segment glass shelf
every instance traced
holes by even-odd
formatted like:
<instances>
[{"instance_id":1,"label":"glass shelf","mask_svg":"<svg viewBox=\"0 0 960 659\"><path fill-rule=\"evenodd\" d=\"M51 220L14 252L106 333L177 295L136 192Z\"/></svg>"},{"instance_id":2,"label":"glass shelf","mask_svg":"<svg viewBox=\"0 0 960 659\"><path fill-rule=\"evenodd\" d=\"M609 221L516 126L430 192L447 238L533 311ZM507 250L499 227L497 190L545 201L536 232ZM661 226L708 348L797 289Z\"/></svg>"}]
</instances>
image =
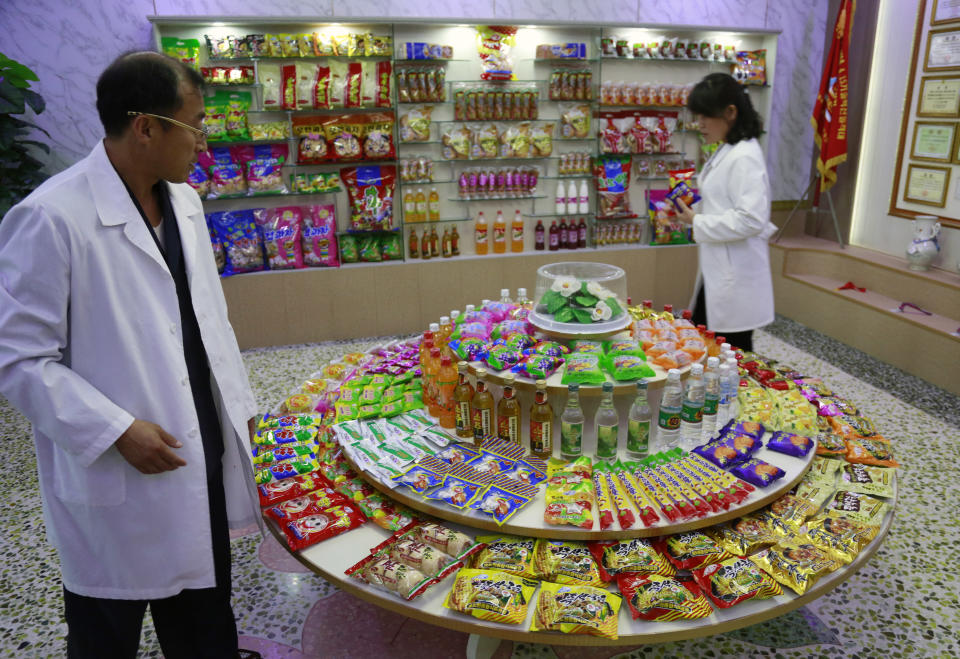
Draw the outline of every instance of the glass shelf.
<instances>
[{"instance_id":1,"label":"glass shelf","mask_svg":"<svg viewBox=\"0 0 960 659\"><path fill-rule=\"evenodd\" d=\"M593 63L601 61L601 59L596 57L586 58L574 58L522 58L522 61L531 61L538 64L572 64Z\"/></svg>"},{"instance_id":2,"label":"glass shelf","mask_svg":"<svg viewBox=\"0 0 960 659\"><path fill-rule=\"evenodd\" d=\"M293 169L301 169L323 167L339 167L362 166L385 165L397 165L397 160L389 160L381 159L379 160L363 160L345 161L314 163L299 163L283 166Z\"/></svg>"},{"instance_id":3,"label":"glass shelf","mask_svg":"<svg viewBox=\"0 0 960 659\"><path fill-rule=\"evenodd\" d=\"M224 201L231 201L244 200L253 201L263 199L286 197L304 197L334 194L340 192L342 188L336 190L321 192L288 192L262 193L251 195L230 195L213 198L203 199L203 203L212 203Z\"/></svg>"},{"instance_id":4,"label":"glass shelf","mask_svg":"<svg viewBox=\"0 0 960 659\"><path fill-rule=\"evenodd\" d=\"M237 89L262 87L262 84L257 82L249 83L220 83L206 82L204 86L215 89L226 90L237 88Z\"/></svg>"},{"instance_id":5,"label":"glass shelf","mask_svg":"<svg viewBox=\"0 0 960 659\"><path fill-rule=\"evenodd\" d=\"M525 214L525 217L542 218L563 218L574 217L578 218L581 217L585 218L590 217L590 218L595 217L595 213L591 212L587 213L581 213L564 213L560 214L554 213L549 214L541 213L533 213Z\"/></svg>"},{"instance_id":6,"label":"glass shelf","mask_svg":"<svg viewBox=\"0 0 960 659\"><path fill-rule=\"evenodd\" d=\"M239 58L209 58L208 61L211 66L224 66L237 63L272 62L285 62L294 63L300 61L307 61L324 60L328 59L342 61L362 60L367 61L388 61L393 58L389 55L355 55L351 56L341 55L321 55L299 56L286 57L282 56L266 56Z\"/></svg>"},{"instance_id":7,"label":"glass shelf","mask_svg":"<svg viewBox=\"0 0 960 659\"><path fill-rule=\"evenodd\" d=\"M734 64L735 62L725 60L721 61L702 59L680 58L638 57L604 56L600 58L602 62L615 62L660 63L681 63L705 65L713 64L724 65Z\"/></svg>"},{"instance_id":8,"label":"glass shelf","mask_svg":"<svg viewBox=\"0 0 960 659\"><path fill-rule=\"evenodd\" d=\"M350 229L336 232L337 237L348 235L353 236L381 235L384 234L400 234L402 227L398 226L390 229L353 230Z\"/></svg>"},{"instance_id":9,"label":"glass shelf","mask_svg":"<svg viewBox=\"0 0 960 659\"><path fill-rule=\"evenodd\" d=\"M446 120L435 120L431 123L438 124L456 124L482 122L512 123L529 122L555 122L559 119L542 119L538 118L528 119L503 119L487 118L483 119L477 118L478 119Z\"/></svg>"},{"instance_id":10,"label":"glass shelf","mask_svg":"<svg viewBox=\"0 0 960 659\"><path fill-rule=\"evenodd\" d=\"M432 225L450 223L455 223L472 221L473 218L466 217L468 218L451 218L429 221L404 221L402 225L415 227Z\"/></svg>"},{"instance_id":11,"label":"glass shelf","mask_svg":"<svg viewBox=\"0 0 960 659\"><path fill-rule=\"evenodd\" d=\"M425 59L394 58L394 61L399 64L422 64L427 65L432 64L454 62L469 62L474 60L465 59L447 58Z\"/></svg>"},{"instance_id":12,"label":"glass shelf","mask_svg":"<svg viewBox=\"0 0 960 659\"><path fill-rule=\"evenodd\" d=\"M585 172L585 173L574 174L556 175L548 175L538 176L538 180L552 180L569 179L573 180L580 179L588 179L592 177L592 173Z\"/></svg>"},{"instance_id":13,"label":"glass shelf","mask_svg":"<svg viewBox=\"0 0 960 659\"><path fill-rule=\"evenodd\" d=\"M399 181L400 185L405 186L425 186L439 184L447 184L456 182L456 180L452 178L448 179L421 180L413 181Z\"/></svg>"},{"instance_id":14,"label":"glass shelf","mask_svg":"<svg viewBox=\"0 0 960 659\"><path fill-rule=\"evenodd\" d=\"M451 104L451 101L447 100L448 101L399 101L397 105L438 105Z\"/></svg>"},{"instance_id":15,"label":"glass shelf","mask_svg":"<svg viewBox=\"0 0 960 659\"><path fill-rule=\"evenodd\" d=\"M472 198L463 198L459 197L455 198L448 198L447 200L452 202L495 201L521 201L541 199L546 198L546 195L513 196L496 196Z\"/></svg>"},{"instance_id":16,"label":"glass shelf","mask_svg":"<svg viewBox=\"0 0 960 659\"><path fill-rule=\"evenodd\" d=\"M680 111L685 109L685 106L675 105L641 105L637 104L627 105L610 105L598 104L599 111L636 110L674 111Z\"/></svg>"},{"instance_id":17,"label":"glass shelf","mask_svg":"<svg viewBox=\"0 0 960 659\"><path fill-rule=\"evenodd\" d=\"M222 140L208 141L207 146L212 148L219 147L223 147L249 145L258 145L281 144L285 143L294 138L283 138L264 140Z\"/></svg>"}]
</instances>

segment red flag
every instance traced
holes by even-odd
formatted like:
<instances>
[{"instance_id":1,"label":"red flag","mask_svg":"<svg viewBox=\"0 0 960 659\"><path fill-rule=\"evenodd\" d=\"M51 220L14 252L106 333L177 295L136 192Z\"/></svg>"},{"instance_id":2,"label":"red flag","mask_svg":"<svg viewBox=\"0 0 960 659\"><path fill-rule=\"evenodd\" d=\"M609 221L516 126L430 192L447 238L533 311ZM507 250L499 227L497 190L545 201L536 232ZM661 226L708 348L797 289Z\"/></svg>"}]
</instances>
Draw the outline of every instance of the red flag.
<instances>
[{"instance_id":1,"label":"red flag","mask_svg":"<svg viewBox=\"0 0 960 659\"><path fill-rule=\"evenodd\" d=\"M814 139L820 151L816 166L821 178L821 190L828 190L837 180L836 167L847 159L848 79L848 54L850 33L857 0L841 0L828 59L822 77L811 121L815 131Z\"/></svg>"}]
</instances>

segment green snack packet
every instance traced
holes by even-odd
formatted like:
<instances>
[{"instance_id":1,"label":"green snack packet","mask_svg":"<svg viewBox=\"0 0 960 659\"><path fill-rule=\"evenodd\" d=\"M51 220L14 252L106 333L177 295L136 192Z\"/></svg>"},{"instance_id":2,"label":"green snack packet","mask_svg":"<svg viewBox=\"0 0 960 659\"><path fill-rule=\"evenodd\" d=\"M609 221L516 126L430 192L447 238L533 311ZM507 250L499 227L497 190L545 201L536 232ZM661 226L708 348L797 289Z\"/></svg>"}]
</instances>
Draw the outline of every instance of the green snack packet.
<instances>
[{"instance_id":1,"label":"green snack packet","mask_svg":"<svg viewBox=\"0 0 960 659\"><path fill-rule=\"evenodd\" d=\"M644 377L655 378L655 373L651 367L642 359L634 355L616 355L605 358L605 368L616 381L634 380Z\"/></svg>"},{"instance_id":2,"label":"green snack packet","mask_svg":"<svg viewBox=\"0 0 960 659\"><path fill-rule=\"evenodd\" d=\"M383 390L379 387L372 385L367 385L362 390L359 401L362 405L368 405L380 403Z\"/></svg>"},{"instance_id":3,"label":"green snack packet","mask_svg":"<svg viewBox=\"0 0 960 659\"><path fill-rule=\"evenodd\" d=\"M382 389L387 387L393 382L393 378L388 374L381 374L379 373L371 376L370 385L373 386L378 387Z\"/></svg>"},{"instance_id":4,"label":"green snack packet","mask_svg":"<svg viewBox=\"0 0 960 659\"><path fill-rule=\"evenodd\" d=\"M377 236L364 236L359 242L359 260L366 262L379 262L383 260L383 256L381 251L380 244Z\"/></svg>"},{"instance_id":5,"label":"green snack packet","mask_svg":"<svg viewBox=\"0 0 960 659\"><path fill-rule=\"evenodd\" d=\"M339 237L338 241L340 252L340 256L341 262L348 263L355 263L360 260L358 244L356 237L351 235L344 235Z\"/></svg>"},{"instance_id":6,"label":"green snack packet","mask_svg":"<svg viewBox=\"0 0 960 659\"><path fill-rule=\"evenodd\" d=\"M337 421L340 422L357 419L359 414L359 406L355 403L343 403L339 401L335 405L337 417Z\"/></svg>"},{"instance_id":7,"label":"green snack packet","mask_svg":"<svg viewBox=\"0 0 960 659\"><path fill-rule=\"evenodd\" d=\"M380 416L381 404L369 404L367 405L361 405L359 409L357 418L362 419L376 418Z\"/></svg>"},{"instance_id":8,"label":"green snack packet","mask_svg":"<svg viewBox=\"0 0 960 659\"><path fill-rule=\"evenodd\" d=\"M571 351L574 353L582 353L600 355L604 355L604 345L602 342L593 340L574 340L571 345Z\"/></svg>"},{"instance_id":9,"label":"green snack packet","mask_svg":"<svg viewBox=\"0 0 960 659\"><path fill-rule=\"evenodd\" d=\"M599 385L606 381L606 377L600 368L599 357L593 354L572 353L566 357L564 372L561 383L565 385L573 383L593 385Z\"/></svg>"},{"instance_id":10,"label":"green snack packet","mask_svg":"<svg viewBox=\"0 0 960 659\"><path fill-rule=\"evenodd\" d=\"M623 355L631 355L639 357L646 360L646 357L640 342L630 339L623 339L619 340L607 341L603 343L604 351L608 356Z\"/></svg>"},{"instance_id":11,"label":"green snack packet","mask_svg":"<svg viewBox=\"0 0 960 659\"><path fill-rule=\"evenodd\" d=\"M422 391L423 385L422 378L416 377L405 385L405 391Z\"/></svg>"},{"instance_id":12,"label":"green snack packet","mask_svg":"<svg viewBox=\"0 0 960 659\"><path fill-rule=\"evenodd\" d=\"M403 251L401 240L399 235L395 233L382 235L380 246L383 260L398 260L402 259Z\"/></svg>"},{"instance_id":13,"label":"green snack packet","mask_svg":"<svg viewBox=\"0 0 960 659\"><path fill-rule=\"evenodd\" d=\"M363 389L344 386L340 388L338 402L347 403L358 403Z\"/></svg>"},{"instance_id":14,"label":"green snack packet","mask_svg":"<svg viewBox=\"0 0 960 659\"><path fill-rule=\"evenodd\" d=\"M402 385L395 384L384 389L381 395L381 402L387 402L392 401L403 397L405 389L406 388Z\"/></svg>"},{"instance_id":15,"label":"green snack packet","mask_svg":"<svg viewBox=\"0 0 960 659\"><path fill-rule=\"evenodd\" d=\"M461 360L470 361L477 359L476 354L487 346L485 340L474 337L468 337L450 342L450 347Z\"/></svg>"},{"instance_id":16,"label":"green snack packet","mask_svg":"<svg viewBox=\"0 0 960 659\"><path fill-rule=\"evenodd\" d=\"M422 394L416 391L407 391L404 395L404 411L423 409L425 406L422 399Z\"/></svg>"},{"instance_id":17,"label":"green snack packet","mask_svg":"<svg viewBox=\"0 0 960 659\"><path fill-rule=\"evenodd\" d=\"M401 397L396 399L381 403L381 417L392 417L400 414L405 411L405 403L401 393Z\"/></svg>"},{"instance_id":18,"label":"green snack packet","mask_svg":"<svg viewBox=\"0 0 960 659\"><path fill-rule=\"evenodd\" d=\"M415 375L413 370L409 370L396 376L393 381L393 385L403 385L408 383L414 379Z\"/></svg>"}]
</instances>

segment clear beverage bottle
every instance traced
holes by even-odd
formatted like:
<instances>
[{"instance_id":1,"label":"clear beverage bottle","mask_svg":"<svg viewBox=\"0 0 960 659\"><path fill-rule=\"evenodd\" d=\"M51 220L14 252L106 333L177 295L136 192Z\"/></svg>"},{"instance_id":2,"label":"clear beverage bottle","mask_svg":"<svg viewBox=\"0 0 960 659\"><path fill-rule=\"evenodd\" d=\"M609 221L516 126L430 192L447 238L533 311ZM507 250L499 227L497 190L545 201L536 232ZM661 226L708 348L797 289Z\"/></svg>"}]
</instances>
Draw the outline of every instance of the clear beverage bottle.
<instances>
[{"instance_id":1,"label":"clear beverage bottle","mask_svg":"<svg viewBox=\"0 0 960 659\"><path fill-rule=\"evenodd\" d=\"M487 374L487 370L480 367L477 371L477 384L476 391L473 397L471 408L471 414L474 442L478 446L484 438L493 434L494 400L484 380Z\"/></svg>"},{"instance_id":2,"label":"clear beverage bottle","mask_svg":"<svg viewBox=\"0 0 960 659\"><path fill-rule=\"evenodd\" d=\"M545 249L545 231L544 226L542 220L538 220L535 229L535 250L539 250L541 251Z\"/></svg>"},{"instance_id":3,"label":"clear beverage bottle","mask_svg":"<svg viewBox=\"0 0 960 659\"><path fill-rule=\"evenodd\" d=\"M701 442L705 443L714 437L717 426L717 417L720 397L719 362L718 357L709 357L707 361L707 368L704 373L703 379L704 385L704 399L702 417L702 429Z\"/></svg>"},{"instance_id":4,"label":"clear beverage bottle","mask_svg":"<svg viewBox=\"0 0 960 659\"><path fill-rule=\"evenodd\" d=\"M493 228L493 252L496 253L501 254L506 252L506 222L503 216L502 211L498 210L497 213Z\"/></svg>"},{"instance_id":5,"label":"clear beverage bottle","mask_svg":"<svg viewBox=\"0 0 960 659\"><path fill-rule=\"evenodd\" d=\"M456 412L454 396L454 391L458 383L457 370L453 365L451 357L447 355L442 355L438 375L438 392L440 413L439 418L439 424L445 428L456 428Z\"/></svg>"},{"instance_id":6,"label":"clear beverage bottle","mask_svg":"<svg viewBox=\"0 0 960 659\"><path fill-rule=\"evenodd\" d=\"M471 412L471 406L475 393L474 389L467 376L468 363L464 360L457 363L458 377L458 382L454 392L455 414L455 427L457 436L464 439L473 437L473 432Z\"/></svg>"},{"instance_id":7,"label":"clear beverage bottle","mask_svg":"<svg viewBox=\"0 0 960 659\"><path fill-rule=\"evenodd\" d=\"M582 453L582 440L585 418L579 402L579 384L568 384L568 395L566 403L561 415L561 425L560 434L561 444L560 449L561 457L566 460L572 460L580 457Z\"/></svg>"},{"instance_id":8,"label":"clear beverage bottle","mask_svg":"<svg viewBox=\"0 0 960 659\"><path fill-rule=\"evenodd\" d=\"M511 298L509 289L505 288L500 290L500 303L511 304L514 302Z\"/></svg>"},{"instance_id":9,"label":"clear beverage bottle","mask_svg":"<svg viewBox=\"0 0 960 659\"><path fill-rule=\"evenodd\" d=\"M409 223L417 222L416 203L414 190L408 188L403 195L403 208L404 220Z\"/></svg>"},{"instance_id":10,"label":"clear beverage bottle","mask_svg":"<svg viewBox=\"0 0 960 659\"><path fill-rule=\"evenodd\" d=\"M524 224L522 216L519 210L516 210L511 227L511 251L515 253L522 252L524 247Z\"/></svg>"},{"instance_id":11,"label":"clear beverage bottle","mask_svg":"<svg viewBox=\"0 0 960 659\"><path fill-rule=\"evenodd\" d=\"M504 377L503 395L497 406L497 436L504 441L520 444L521 410L514 389L514 377L511 373Z\"/></svg>"},{"instance_id":12,"label":"clear beverage bottle","mask_svg":"<svg viewBox=\"0 0 960 659\"><path fill-rule=\"evenodd\" d=\"M520 305L528 305L532 304L532 300L528 297L526 288L517 288L517 298L516 303Z\"/></svg>"},{"instance_id":13,"label":"clear beverage bottle","mask_svg":"<svg viewBox=\"0 0 960 659\"><path fill-rule=\"evenodd\" d=\"M731 358L727 360L727 365L729 369L728 388L729 407L728 408L728 420L736 418L739 412L739 402L738 397L740 381L740 376L738 364L736 358Z\"/></svg>"},{"instance_id":14,"label":"clear beverage bottle","mask_svg":"<svg viewBox=\"0 0 960 659\"><path fill-rule=\"evenodd\" d=\"M722 429L730 417L729 411L730 407L730 369L728 365L724 363L718 367L719 400L715 424L717 430Z\"/></svg>"},{"instance_id":15,"label":"clear beverage bottle","mask_svg":"<svg viewBox=\"0 0 960 659\"><path fill-rule=\"evenodd\" d=\"M429 221L438 221L440 218L440 204L439 195L436 187L431 187L429 192L427 208Z\"/></svg>"},{"instance_id":16,"label":"clear beverage bottle","mask_svg":"<svg viewBox=\"0 0 960 659\"><path fill-rule=\"evenodd\" d=\"M613 382L604 382L602 386L602 396L600 404L595 416L595 426L597 438L596 459L608 462L616 461L618 450L619 422L619 415L614 405L613 394Z\"/></svg>"},{"instance_id":17,"label":"clear beverage bottle","mask_svg":"<svg viewBox=\"0 0 960 659\"><path fill-rule=\"evenodd\" d=\"M427 198L422 188L417 188L415 198L415 207L416 217L418 222L425 222L427 219Z\"/></svg>"},{"instance_id":18,"label":"clear beverage bottle","mask_svg":"<svg viewBox=\"0 0 960 659\"><path fill-rule=\"evenodd\" d=\"M680 415L682 410L683 394L680 377L680 371L676 369L669 369L659 408L657 437L659 450L669 450L679 444L680 426Z\"/></svg>"},{"instance_id":19,"label":"clear beverage bottle","mask_svg":"<svg viewBox=\"0 0 960 659\"><path fill-rule=\"evenodd\" d=\"M702 417L705 393L703 377L704 368L702 363L694 363L691 367L690 373L686 384L681 414L681 433L683 448L689 449L699 445L702 432Z\"/></svg>"},{"instance_id":20,"label":"clear beverage bottle","mask_svg":"<svg viewBox=\"0 0 960 659\"><path fill-rule=\"evenodd\" d=\"M556 220L552 220L549 232L549 251L555 251L560 248L559 229L557 225Z\"/></svg>"},{"instance_id":21,"label":"clear beverage bottle","mask_svg":"<svg viewBox=\"0 0 960 659\"><path fill-rule=\"evenodd\" d=\"M475 222L475 248L476 254L481 255L487 254L489 249L488 236L488 227L486 219L482 211L480 211Z\"/></svg>"},{"instance_id":22,"label":"clear beverage bottle","mask_svg":"<svg viewBox=\"0 0 960 659\"><path fill-rule=\"evenodd\" d=\"M652 415L647 396L647 383L645 379L637 381L637 395L629 411L628 422L627 455L631 460L646 458L650 450L650 430Z\"/></svg>"},{"instance_id":23,"label":"clear beverage bottle","mask_svg":"<svg viewBox=\"0 0 960 659\"><path fill-rule=\"evenodd\" d=\"M545 380L537 380L535 398L530 410L530 450L533 455L545 459L551 457L553 451L552 438L553 418L554 414L551 406L548 401Z\"/></svg>"}]
</instances>

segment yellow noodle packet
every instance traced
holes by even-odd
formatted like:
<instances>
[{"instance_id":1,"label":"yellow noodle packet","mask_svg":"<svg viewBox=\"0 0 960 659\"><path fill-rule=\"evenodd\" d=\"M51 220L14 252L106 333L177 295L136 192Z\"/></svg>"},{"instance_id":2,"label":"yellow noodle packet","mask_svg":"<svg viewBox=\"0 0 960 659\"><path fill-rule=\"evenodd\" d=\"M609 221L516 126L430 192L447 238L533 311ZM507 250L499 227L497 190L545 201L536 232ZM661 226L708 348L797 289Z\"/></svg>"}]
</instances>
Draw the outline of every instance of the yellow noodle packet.
<instances>
[{"instance_id":1,"label":"yellow noodle packet","mask_svg":"<svg viewBox=\"0 0 960 659\"><path fill-rule=\"evenodd\" d=\"M539 577L555 583L603 587L605 583L601 576L599 569L587 545L581 542L562 541L539 539L535 543L534 558L534 568Z\"/></svg>"},{"instance_id":2,"label":"yellow noodle packet","mask_svg":"<svg viewBox=\"0 0 960 659\"><path fill-rule=\"evenodd\" d=\"M445 608L474 616L478 619L509 624L520 624L525 621L529 602L536 588L537 582L514 575L493 570L462 568L456 574L453 585L444 603Z\"/></svg>"},{"instance_id":3,"label":"yellow noodle packet","mask_svg":"<svg viewBox=\"0 0 960 659\"><path fill-rule=\"evenodd\" d=\"M621 602L621 597L607 590L591 586L567 585L543 581L530 631L559 631L563 633L593 635L614 640L618 638L618 619Z\"/></svg>"}]
</instances>

